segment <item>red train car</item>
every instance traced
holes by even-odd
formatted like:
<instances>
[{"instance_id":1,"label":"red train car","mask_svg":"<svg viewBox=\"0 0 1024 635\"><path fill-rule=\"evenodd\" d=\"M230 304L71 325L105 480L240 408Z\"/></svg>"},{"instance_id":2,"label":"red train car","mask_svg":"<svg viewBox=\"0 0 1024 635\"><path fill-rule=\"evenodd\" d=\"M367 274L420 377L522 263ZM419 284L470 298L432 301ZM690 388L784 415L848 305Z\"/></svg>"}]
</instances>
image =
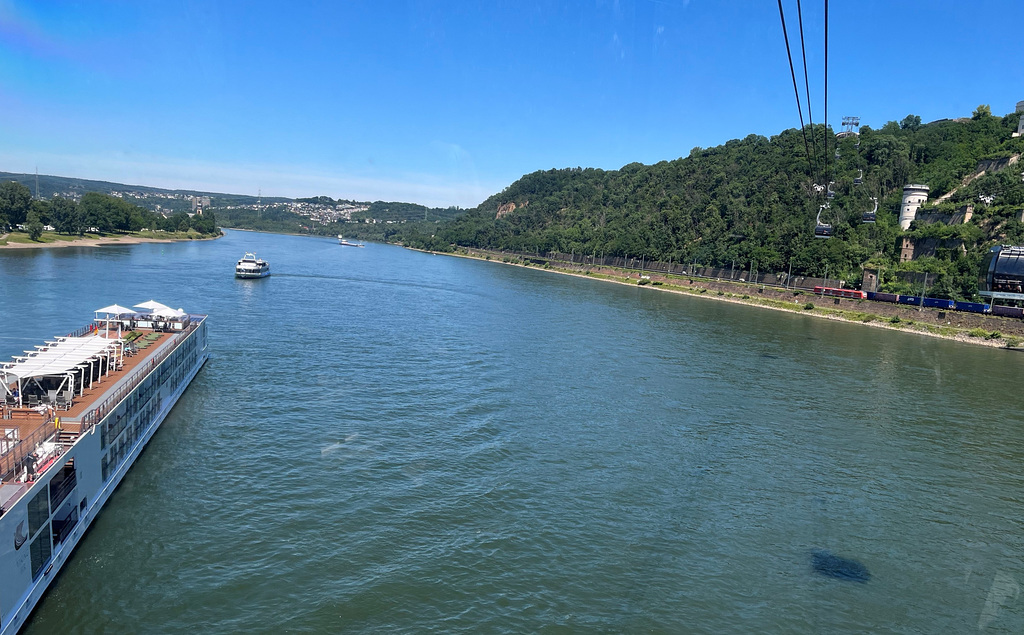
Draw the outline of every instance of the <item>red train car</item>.
<instances>
[{"instance_id":1,"label":"red train car","mask_svg":"<svg viewBox=\"0 0 1024 635\"><path fill-rule=\"evenodd\" d=\"M834 288L819 286L814 287L814 293L817 295L821 295L852 299L866 299L867 295L866 292L858 290Z\"/></svg>"}]
</instances>

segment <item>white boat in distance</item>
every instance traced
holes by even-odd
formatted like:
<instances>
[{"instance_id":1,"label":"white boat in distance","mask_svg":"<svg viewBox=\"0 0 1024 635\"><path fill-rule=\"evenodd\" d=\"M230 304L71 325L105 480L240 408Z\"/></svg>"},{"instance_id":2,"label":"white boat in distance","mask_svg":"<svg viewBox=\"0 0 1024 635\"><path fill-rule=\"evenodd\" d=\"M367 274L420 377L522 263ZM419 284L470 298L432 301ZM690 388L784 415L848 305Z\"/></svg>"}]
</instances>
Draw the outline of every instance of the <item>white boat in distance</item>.
<instances>
[{"instance_id":1,"label":"white boat in distance","mask_svg":"<svg viewBox=\"0 0 1024 635\"><path fill-rule=\"evenodd\" d=\"M339 244L343 246L358 247L364 247L364 245L360 243L356 243L350 242L345 240L342 235L338 235Z\"/></svg>"},{"instance_id":2,"label":"white boat in distance","mask_svg":"<svg viewBox=\"0 0 1024 635\"><path fill-rule=\"evenodd\" d=\"M269 263L262 259L258 259L255 253L251 252L247 252L236 264L235 273L236 278L242 278L246 279L266 277L270 275L270 270Z\"/></svg>"}]
</instances>

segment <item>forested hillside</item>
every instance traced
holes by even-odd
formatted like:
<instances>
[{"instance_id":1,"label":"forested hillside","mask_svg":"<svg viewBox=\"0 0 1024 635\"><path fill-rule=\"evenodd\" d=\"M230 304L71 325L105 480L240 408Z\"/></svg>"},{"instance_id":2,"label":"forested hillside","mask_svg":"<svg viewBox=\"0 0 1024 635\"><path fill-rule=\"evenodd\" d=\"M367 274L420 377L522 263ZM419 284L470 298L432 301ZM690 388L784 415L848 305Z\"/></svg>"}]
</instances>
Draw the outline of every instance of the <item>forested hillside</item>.
<instances>
[{"instance_id":1,"label":"forested hillside","mask_svg":"<svg viewBox=\"0 0 1024 635\"><path fill-rule=\"evenodd\" d=\"M1019 167L985 176L954 192L943 209L970 201L976 205L975 220L970 225L911 227L910 237L963 238L966 250L944 249L922 262L898 264L900 229L897 221L904 183L929 184L931 201L961 185L983 159L1005 158L1021 151L1024 139L1011 139L1020 115L992 116L981 106L972 118L920 124L920 117L910 116L876 130L862 126L860 134L839 139L820 125L809 133L819 158L828 155L830 179L822 178L822 160L810 166L800 130L790 129L770 138L754 135L713 148L695 148L685 158L648 165L634 163L613 171L575 168L534 172L525 176L469 212L426 233L407 231L398 236L409 245L441 250L462 246L507 250L637 256L658 260L722 266L755 264L760 270L822 275L826 269L856 285L866 262L883 269L891 286L900 286L895 271L919 269L937 274L936 293L969 298L975 293L977 268L983 248L996 241L1024 241L1019 215L1024 196ZM835 197L821 219L834 225L833 239L814 239L815 216L826 197L813 186L834 179ZM872 196L879 199L877 224L862 224L862 214L872 209ZM989 205L979 201L979 196L993 196ZM863 184L853 184L863 169Z\"/></svg>"}]
</instances>

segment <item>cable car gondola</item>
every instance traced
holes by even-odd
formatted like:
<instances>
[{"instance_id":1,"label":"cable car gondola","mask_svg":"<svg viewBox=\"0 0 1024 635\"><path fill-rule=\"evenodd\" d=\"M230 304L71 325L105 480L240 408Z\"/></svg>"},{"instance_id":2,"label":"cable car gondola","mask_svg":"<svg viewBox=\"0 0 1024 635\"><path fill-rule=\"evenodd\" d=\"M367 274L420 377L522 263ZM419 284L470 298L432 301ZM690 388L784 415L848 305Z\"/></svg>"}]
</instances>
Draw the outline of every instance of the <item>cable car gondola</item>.
<instances>
[{"instance_id":1,"label":"cable car gondola","mask_svg":"<svg viewBox=\"0 0 1024 635\"><path fill-rule=\"evenodd\" d=\"M876 216L878 205L878 201L876 197L871 197L874 202L874 207L872 211L863 213L862 218L862 223L868 224L872 224L876 222Z\"/></svg>"},{"instance_id":2,"label":"cable car gondola","mask_svg":"<svg viewBox=\"0 0 1024 635\"><path fill-rule=\"evenodd\" d=\"M862 184L863 180L863 170L859 170L859 174L858 177L855 177L853 183L856 185Z\"/></svg>"},{"instance_id":3,"label":"cable car gondola","mask_svg":"<svg viewBox=\"0 0 1024 635\"><path fill-rule=\"evenodd\" d=\"M834 183L834 180L833 182L829 182L826 192L826 197L829 199L834 199L835 197L835 193L832 189L831 187Z\"/></svg>"},{"instance_id":4,"label":"cable car gondola","mask_svg":"<svg viewBox=\"0 0 1024 635\"><path fill-rule=\"evenodd\" d=\"M816 221L814 233L815 238L829 239L832 235L833 229L831 224L821 222L821 212L825 209L829 209L829 207L827 204L820 206Z\"/></svg>"}]
</instances>

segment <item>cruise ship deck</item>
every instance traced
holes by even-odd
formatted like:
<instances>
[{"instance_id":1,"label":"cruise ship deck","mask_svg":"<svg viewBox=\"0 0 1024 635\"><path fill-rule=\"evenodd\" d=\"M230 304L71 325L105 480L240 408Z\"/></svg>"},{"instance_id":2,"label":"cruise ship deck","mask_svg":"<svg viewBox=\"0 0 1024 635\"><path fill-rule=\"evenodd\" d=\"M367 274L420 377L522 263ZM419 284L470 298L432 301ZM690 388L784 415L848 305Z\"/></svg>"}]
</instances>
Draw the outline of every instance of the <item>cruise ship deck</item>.
<instances>
[{"instance_id":1,"label":"cruise ship deck","mask_svg":"<svg viewBox=\"0 0 1024 635\"><path fill-rule=\"evenodd\" d=\"M8 486L19 483L18 490L27 490L33 479L32 472L41 473L85 432L98 421L181 341L197 326L203 316L185 316L176 321L158 322L138 318L108 321L99 319L74 333L50 341L27 353L45 354L48 349L63 342L88 337L110 339L111 348L93 355L77 373L81 386L71 391L42 391L32 377L24 377L26 385L15 391L16 385L8 382L13 376L4 373L17 367L13 362L0 366L0 377L6 383L0 410L0 513L14 504L20 492ZM55 392L65 393L56 398Z\"/></svg>"}]
</instances>

